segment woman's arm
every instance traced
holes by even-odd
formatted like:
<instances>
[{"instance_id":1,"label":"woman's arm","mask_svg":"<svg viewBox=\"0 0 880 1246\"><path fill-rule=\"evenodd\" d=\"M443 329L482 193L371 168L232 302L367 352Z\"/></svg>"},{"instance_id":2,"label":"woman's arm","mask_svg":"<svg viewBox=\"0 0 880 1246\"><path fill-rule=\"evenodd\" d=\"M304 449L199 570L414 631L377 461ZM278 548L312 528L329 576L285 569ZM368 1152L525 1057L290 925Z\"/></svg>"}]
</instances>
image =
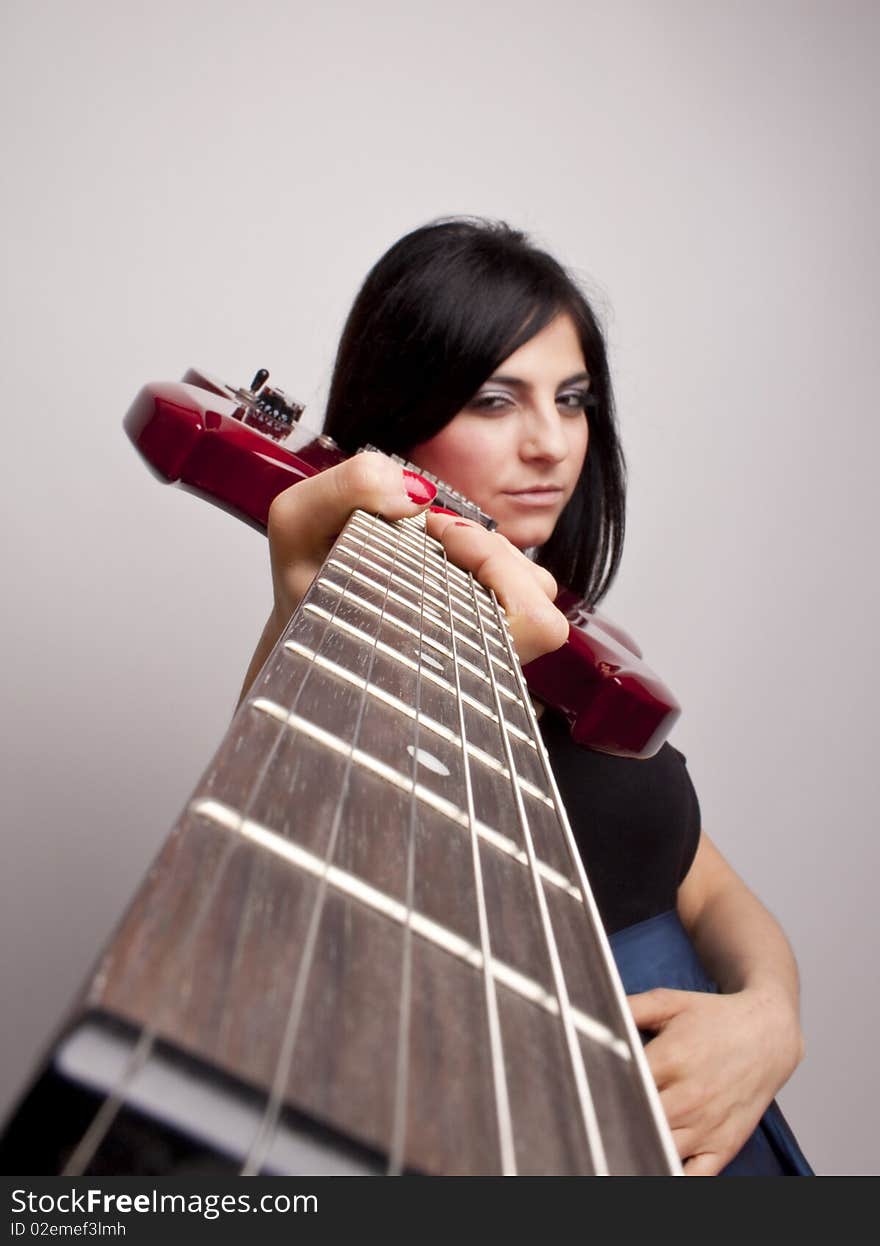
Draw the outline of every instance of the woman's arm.
<instances>
[{"instance_id":1,"label":"woman's arm","mask_svg":"<svg viewBox=\"0 0 880 1246\"><path fill-rule=\"evenodd\" d=\"M724 993L732 993L747 989L765 993L768 1001L781 1007L798 1031L799 977L793 952L779 924L727 862L704 831L694 861L678 893L678 911L705 967ZM800 1038L797 1044L800 1059L802 1054Z\"/></svg>"},{"instance_id":2,"label":"woman's arm","mask_svg":"<svg viewBox=\"0 0 880 1246\"><path fill-rule=\"evenodd\" d=\"M718 1173L742 1146L772 1099L803 1057L804 1047L798 1016L799 994L798 973L793 953L780 927L703 832L693 864L678 893L678 912L706 969L720 985L721 995L660 989L629 997L636 1022L641 1029L657 1032L645 1050L686 1172L697 1176Z\"/></svg>"}]
</instances>

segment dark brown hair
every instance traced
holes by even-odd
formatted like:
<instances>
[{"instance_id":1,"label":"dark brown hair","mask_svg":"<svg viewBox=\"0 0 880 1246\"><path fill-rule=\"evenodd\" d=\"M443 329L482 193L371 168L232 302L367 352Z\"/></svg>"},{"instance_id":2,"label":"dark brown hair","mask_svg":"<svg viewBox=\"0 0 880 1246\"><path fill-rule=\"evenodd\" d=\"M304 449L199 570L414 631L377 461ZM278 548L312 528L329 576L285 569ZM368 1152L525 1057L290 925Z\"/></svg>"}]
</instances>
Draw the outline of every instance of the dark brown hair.
<instances>
[{"instance_id":1,"label":"dark brown hair","mask_svg":"<svg viewBox=\"0 0 880 1246\"><path fill-rule=\"evenodd\" d=\"M500 363L564 311L576 326L591 384L587 414L590 431L589 449L577 487L537 560L562 583L595 605L608 589L621 558L625 518L625 465L618 435L604 339L595 315L578 285L552 256L532 245L526 236L503 223L474 218L443 219L409 233L387 251L367 276L350 311L337 352L324 429L350 452L369 442L390 453L402 453L435 435L464 407Z\"/></svg>"}]
</instances>

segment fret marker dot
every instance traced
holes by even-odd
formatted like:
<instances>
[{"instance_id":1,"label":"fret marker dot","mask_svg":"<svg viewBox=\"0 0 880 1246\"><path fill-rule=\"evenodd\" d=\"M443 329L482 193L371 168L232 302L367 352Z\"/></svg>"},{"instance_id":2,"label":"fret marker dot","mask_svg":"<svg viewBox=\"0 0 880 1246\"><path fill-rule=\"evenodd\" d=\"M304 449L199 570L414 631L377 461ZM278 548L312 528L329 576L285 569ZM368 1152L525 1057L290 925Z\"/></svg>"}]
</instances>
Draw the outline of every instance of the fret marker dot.
<instances>
[{"instance_id":1,"label":"fret marker dot","mask_svg":"<svg viewBox=\"0 0 880 1246\"><path fill-rule=\"evenodd\" d=\"M406 751L410 756L415 758L418 763L434 773L447 777L450 775L450 771L443 762L430 753L421 748L416 749L413 745L407 745Z\"/></svg>"},{"instance_id":2,"label":"fret marker dot","mask_svg":"<svg viewBox=\"0 0 880 1246\"><path fill-rule=\"evenodd\" d=\"M425 664L441 672L444 670L443 664L431 655L422 650L421 655L421 661Z\"/></svg>"}]
</instances>

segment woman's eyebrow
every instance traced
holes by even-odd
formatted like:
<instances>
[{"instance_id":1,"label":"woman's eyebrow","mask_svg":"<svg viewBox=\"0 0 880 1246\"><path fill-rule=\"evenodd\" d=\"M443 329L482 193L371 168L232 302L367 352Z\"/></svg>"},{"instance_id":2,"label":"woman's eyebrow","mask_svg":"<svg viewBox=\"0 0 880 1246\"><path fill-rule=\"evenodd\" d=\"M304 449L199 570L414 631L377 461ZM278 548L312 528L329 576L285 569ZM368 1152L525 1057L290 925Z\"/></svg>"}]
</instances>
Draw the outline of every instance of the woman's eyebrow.
<instances>
[{"instance_id":1,"label":"woman's eyebrow","mask_svg":"<svg viewBox=\"0 0 880 1246\"><path fill-rule=\"evenodd\" d=\"M504 374L492 374L484 384L497 383L506 384L516 388L530 388L530 383L522 378ZM586 371L581 371L559 382L558 387L565 386L583 381L590 382L590 377Z\"/></svg>"}]
</instances>

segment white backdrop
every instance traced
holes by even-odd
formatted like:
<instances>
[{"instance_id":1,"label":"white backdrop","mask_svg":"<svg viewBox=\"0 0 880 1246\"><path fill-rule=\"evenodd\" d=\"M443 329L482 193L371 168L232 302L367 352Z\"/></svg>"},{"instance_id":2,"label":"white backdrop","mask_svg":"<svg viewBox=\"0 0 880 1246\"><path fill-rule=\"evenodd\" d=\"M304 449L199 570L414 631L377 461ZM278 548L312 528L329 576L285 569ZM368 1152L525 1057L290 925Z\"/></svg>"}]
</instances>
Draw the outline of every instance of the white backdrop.
<instances>
[{"instance_id":1,"label":"white backdrop","mask_svg":"<svg viewBox=\"0 0 880 1246\"><path fill-rule=\"evenodd\" d=\"M791 934L802 969L808 1058L781 1097L806 1152L821 1173L879 1171L877 1035L874 789L878 606L875 564L878 358L877 6L869 0L589 0L331 3L7 0L2 35L7 302L1 319L5 418L3 674L2 1106L10 1102L222 735L270 600L264 538L218 511L152 480L120 432L121 415L144 380L177 378L191 362L243 384L261 364L320 415L339 329L367 267L400 233L445 212L496 215L527 229L584 277L607 323L632 486L627 553L606 609L633 633L686 708L674 740L688 755L707 829Z\"/></svg>"}]
</instances>

